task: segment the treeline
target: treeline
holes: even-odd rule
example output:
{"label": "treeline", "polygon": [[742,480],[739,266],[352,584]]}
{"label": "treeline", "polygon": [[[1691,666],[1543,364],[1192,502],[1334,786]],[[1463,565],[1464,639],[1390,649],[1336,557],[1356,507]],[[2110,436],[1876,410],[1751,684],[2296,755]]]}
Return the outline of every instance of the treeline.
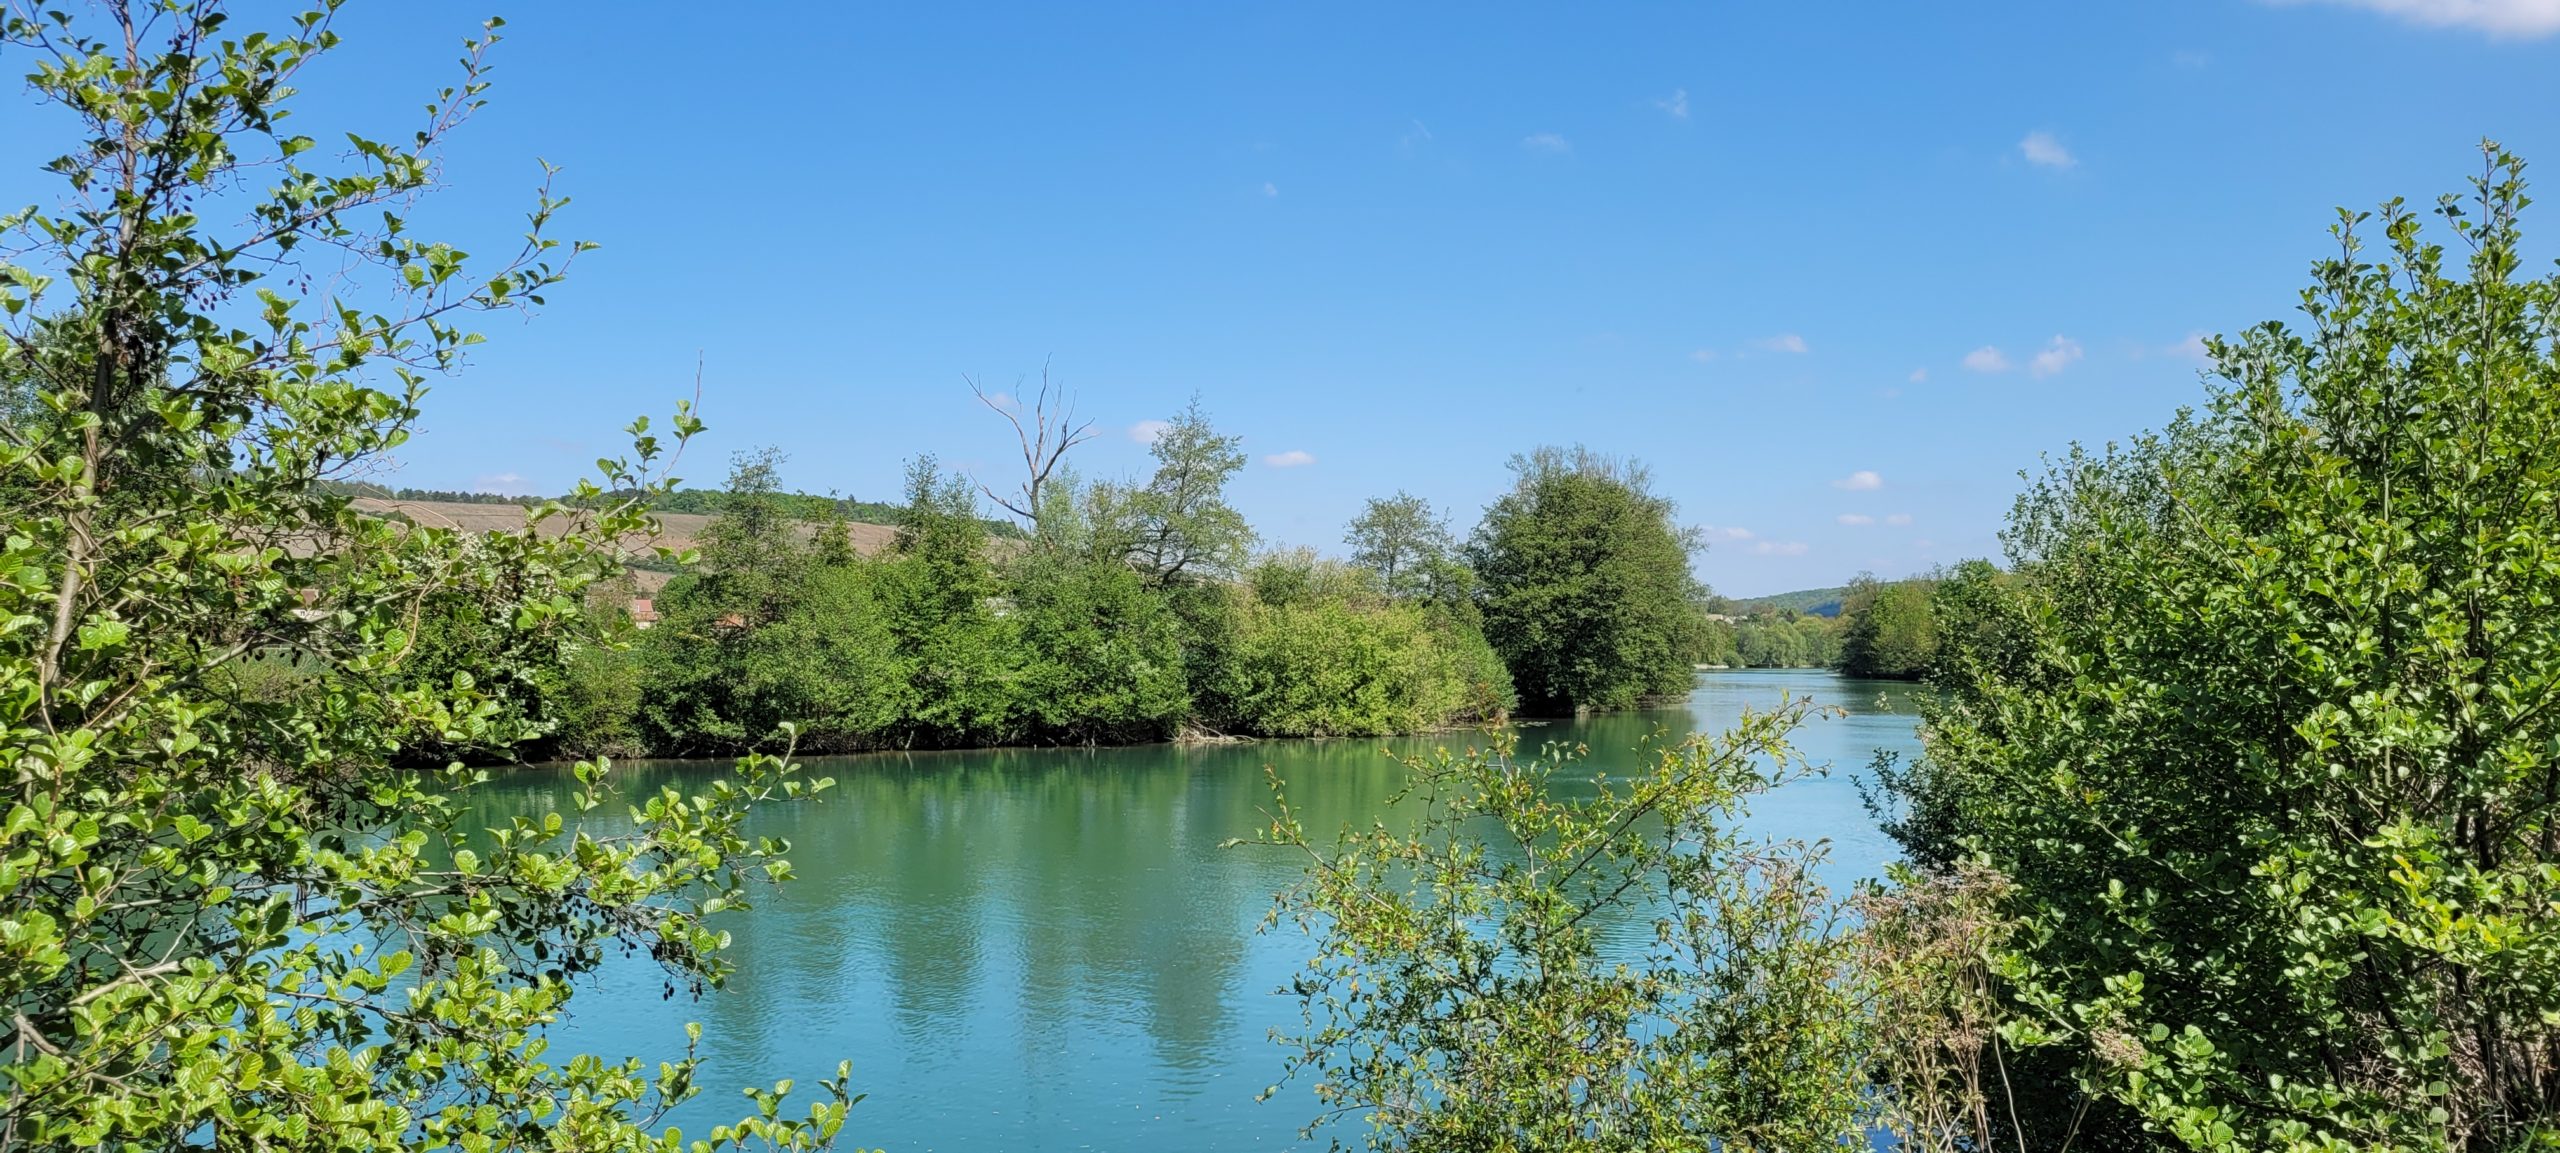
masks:
{"label": "treeline", "polygon": [[[521,685],[521,706],[546,718],[556,751],[703,755],[761,747],[789,729],[803,751],[1153,741],[1176,737],[1377,735],[1497,721],[1519,706],[1541,713],[1626,708],[1687,693],[1705,635],[1687,559],[1694,544],[1640,468],[1579,451],[1545,450],[1514,460],[1515,483],[1462,543],[1426,500],[1403,493],[1372,501],[1346,534],[1350,560],[1327,561],[1306,550],[1264,550],[1224,493],[1245,455],[1194,403],[1153,442],[1154,472],[1141,482],[1087,481],[1063,469],[1036,475],[1018,502],[1033,514],[1017,538],[996,538],[980,513],[975,487],[926,458],[912,466],[893,548],[871,557],[850,548],[839,504],[809,530],[806,504],[781,491],[781,457],[769,451],[741,456],[691,566],[654,596],[655,626],[577,651],[561,675]],[[472,621],[438,616],[418,666],[433,676],[471,664]],[[592,597],[591,613],[614,619],[627,589]]]}
{"label": "treeline", "polygon": [[[907,510],[906,505],[792,491],[757,494],[752,499],[769,502],[790,517],[812,523],[838,520],[895,526]],[[716,515],[728,510],[738,495],[731,489],[676,488],[652,497],[649,504],[653,512]],[[1019,526],[1001,518],[980,517],[985,530],[993,536],[1020,539],[1024,534]],[[626,499],[630,494],[607,494],[607,499]]]}
{"label": "treeline", "polygon": [[[1838,614],[1827,616],[1774,604],[1771,597],[1750,603],[1708,598],[1704,663],[1739,668],[1827,668],[1861,678],[1923,680],[1939,668],[1943,633],[1958,624],[2004,575],[1987,561],[1973,560],[1908,579],[1888,582],[1863,573],[1837,592]],[[1831,590],[1814,590],[1802,595],[1832,603]]]}
{"label": "treeline", "polygon": [[543,497],[500,494],[482,491],[464,491],[400,487],[396,488],[369,482],[323,479],[312,485],[315,492],[330,495],[388,500],[503,505],[530,507],[543,503]]}
{"label": "treeline", "polygon": [[[386,500],[536,507],[552,499],[574,507],[602,508],[637,502],[655,513],[717,515],[729,506],[733,494],[725,489],[677,488],[648,492],[630,490],[604,491],[587,497],[574,494],[555,497],[404,487],[395,488],[370,482],[326,480],[315,483],[314,490],[326,494]],[[757,496],[802,521],[820,522],[832,519],[874,524],[895,524],[904,507],[898,504],[792,491],[778,491]],[[988,532],[999,537],[1022,537],[1022,530],[1009,520],[982,518]]]}
{"label": "treeline", "polygon": [[1701,655],[1702,663],[1735,668],[1829,668],[1839,664],[1842,640],[1841,619],[1784,609],[1765,610],[1741,616],[1715,611],[1712,603],[1704,622],[1705,640]]}

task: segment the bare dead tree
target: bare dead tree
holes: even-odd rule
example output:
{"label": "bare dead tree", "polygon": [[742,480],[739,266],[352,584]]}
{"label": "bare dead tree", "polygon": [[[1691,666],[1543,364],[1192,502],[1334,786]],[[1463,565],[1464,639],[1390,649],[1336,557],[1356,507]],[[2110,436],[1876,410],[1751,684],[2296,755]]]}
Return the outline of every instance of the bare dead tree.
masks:
{"label": "bare dead tree", "polygon": [[963,377],[981,403],[1008,421],[1015,431],[1026,470],[1026,479],[1016,495],[1000,494],[982,480],[979,486],[989,499],[1024,522],[1037,535],[1042,491],[1068,451],[1093,438],[1092,420],[1076,421],[1072,396],[1053,380],[1048,364],[1044,364],[1040,384],[1026,423],[1020,398],[1014,396],[1007,405],[985,390],[976,378]]}

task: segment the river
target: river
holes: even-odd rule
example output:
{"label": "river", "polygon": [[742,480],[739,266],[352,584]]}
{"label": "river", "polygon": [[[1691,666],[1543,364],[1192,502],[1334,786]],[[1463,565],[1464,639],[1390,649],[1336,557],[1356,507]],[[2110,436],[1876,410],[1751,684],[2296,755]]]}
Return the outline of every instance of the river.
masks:
{"label": "river", "polygon": [[[1454,734],[1425,738],[810,758],[807,769],[838,781],[822,801],[758,814],[753,832],[790,837],[797,879],[749,912],[726,917],[737,968],[727,988],[696,1001],[674,996],[646,959],[618,962],[579,995],[554,1051],[663,1057],[679,1051],[685,1021],[703,1022],[706,1093],[676,1116],[691,1138],[749,1110],[734,1088],[794,1076],[809,1085],[849,1058],[859,1093],[842,1144],[893,1151],[1106,1150],[1140,1153],[1292,1148],[1315,1103],[1303,1085],[1256,1102],[1283,1066],[1269,1030],[1297,1023],[1296,1002],[1275,992],[1310,953],[1294,930],[1258,931],[1275,893],[1297,880],[1304,858],[1221,843],[1262,828],[1266,764],[1283,776],[1311,834],[1378,816],[1403,773],[1381,747],[1412,751],[1468,741]],[[1875,751],[1918,747],[1909,687],[1808,671],[1705,672],[1686,707],[1524,728],[1522,744],[1586,741],[1603,768],[1653,734],[1722,729],[1744,708],[1768,708],[1789,694],[1846,711],[1807,722],[1796,744],[1830,775],[1793,783],[1755,803],[1749,826],[1770,835],[1830,843],[1825,878],[1837,886],[1880,873],[1892,849],[1865,814],[1855,785]],[[485,820],[556,806],[567,791],[566,772],[539,770],[503,776],[473,799]],[[721,766],[703,761],[625,765],[634,785],[705,780]]]}

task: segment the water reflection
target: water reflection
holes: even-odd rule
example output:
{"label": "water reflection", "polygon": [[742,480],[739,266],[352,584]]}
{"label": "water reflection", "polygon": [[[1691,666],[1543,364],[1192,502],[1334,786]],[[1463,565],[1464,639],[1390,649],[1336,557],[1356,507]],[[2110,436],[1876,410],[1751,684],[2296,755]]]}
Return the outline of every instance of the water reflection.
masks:
{"label": "water reflection", "polygon": [[[618,964],[582,996],[561,1041],[565,1049],[658,1056],[674,1052],[684,1020],[704,1021],[708,1084],[736,1085],[821,1076],[849,1057],[868,1100],[854,1110],[849,1142],[898,1150],[1205,1150],[1289,1145],[1314,1106],[1303,1090],[1254,1103],[1281,1065],[1267,1031],[1295,1023],[1295,1003],[1273,994],[1307,956],[1306,942],[1289,932],[1255,933],[1274,892],[1295,882],[1303,860],[1266,850],[1218,848],[1264,825],[1266,763],[1284,776],[1311,832],[1380,817],[1403,775],[1378,742],[1334,741],[1203,747],[953,753],[818,759],[809,767],[839,781],[823,802],[761,813],[752,832],[790,837],[798,881],[751,912],[724,918],[738,967],[728,989],[698,1002],[661,999],[663,983],[643,960]],[[1597,769],[1620,763],[1656,730],[1716,729],[1790,694],[1847,710],[1798,733],[1800,747],[1836,771],[1761,799],[1750,820],[1758,833],[1832,842],[1826,875],[1835,885],[1879,872],[1891,849],[1863,814],[1852,778],[1879,748],[1907,750],[1916,744],[1908,688],[1804,673],[1712,673],[1684,708],[1539,727],[1522,741],[1587,742]],[[510,775],[471,798],[485,820],[559,805],[566,775],[537,771]],[[632,787],[697,784],[718,766],[662,762],[631,766]],[[742,1108],[724,1091],[678,1115],[691,1135]],[[1386,742],[1400,752],[1470,740],[1454,736]]]}

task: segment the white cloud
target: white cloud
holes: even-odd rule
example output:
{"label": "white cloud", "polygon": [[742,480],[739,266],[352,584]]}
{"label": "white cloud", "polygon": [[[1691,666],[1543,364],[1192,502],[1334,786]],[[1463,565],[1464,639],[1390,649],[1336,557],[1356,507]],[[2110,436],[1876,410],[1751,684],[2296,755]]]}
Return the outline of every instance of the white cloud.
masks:
{"label": "white cloud", "polygon": [[1670,95],[1656,99],[1654,105],[1675,119],[1686,120],[1689,116],[1688,95],[1684,89],[1675,89]]}
{"label": "white cloud", "polygon": [[2200,332],[2190,334],[2169,349],[2171,356],[2192,360],[2200,363],[2210,360],[2210,355],[2205,343],[2205,335]]}
{"label": "white cloud", "polygon": [[2071,364],[2083,359],[2084,351],[2078,342],[2058,334],[2030,360],[2030,373],[2037,378],[2048,377],[2061,372]]}
{"label": "white cloud", "polygon": [[532,490],[525,478],[513,472],[477,475],[473,482],[472,491],[492,494],[514,496],[530,495]]}
{"label": "white cloud", "polygon": [[1994,373],[2008,370],[2013,365],[1997,346],[1985,345],[1966,354],[1962,361],[1963,367],[1977,372]]}
{"label": "white cloud", "polygon": [[1433,135],[1424,123],[1416,119],[1411,122],[1411,129],[1399,139],[1399,148],[1409,151],[1419,144],[1429,143],[1433,139]]}
{"label": "white cloud", "polygon": [[1793,333],[1783,333],[1752,342],[1754,347],[1766,351],[1795,354],[1801,354],[1810,351],[1807,343],[1800,335]]}
{"label": "white cloud", "polygon": [[2056,168],[2068,168],[2076,165],[2077,159],[2051,132],[2035,131],[2027,134],[2020,142],[2018,146],[2025,159],[2033,165]]}
{"label": "white cloud", "polygon": [[1832,487],[1839,489],[1853,491],[1872,491],[1881,489],[1884,485],[1880,474],[1871,470],[1860,470],[1832,482]]}
{"label": "white cloud", "polygon": [[1892,526],[1909,526],[1913,520],[1912,515],[1905,513],[1890,514],[1885,519],[1885,523]]}
{"label": "white cloud", "polygon": [[1741,541],[1754,539],[1756,535],[1753,531],[1746,528],[1731,526],[1720,527],[1707,526],[1703,530],[1726,539]]}
{"label": "white cloud", "polygon": [[1265,182],[1262,187],[1262,193],[1267,197],[1276,197],[1280,194],[1274,183],[1270,182]]}
{"label": "white cloud", "polygon": [[1539,132],[1526,137],[1521,142],[1523,148],[1533,152],[1552,154],[1568,154],[1573,150],[1570,142],[1560,135],[1552,132]]}
{"label": "white cloud", "polygon": [[1263,457],[1263,461],[1267,466],[1277,468],[1294,468],[1313,464],[1316,460],[1314,455],[1303,450],[1290,450]]}
{"label": "white cloud", "polygon": [[2426,26],[2469,29],[2497,37],[2536,38],[2560,32],[2560,0],[2270,0],[2281,5],[2325,3],[2363,9]]}
{"label": "white cloud", "polygon": [[1132,441],[1143,444],[1152,444],[1165,432],[1170,428],[1169,422],[1161,420],[1143,420],[1129,427],[1127,434]]}
{"label": "white cloud", "polygon": [[1700,363],[1709,363],[1719,359],[1720,353],[1715,349],[1701,348],[1691,354],[1692,359]]}
{"label": "white cloud", "polygon": [[1839,515],[1836,519],[1839,524],[1850,526],[1867,526],[1875,524],[1875,517],[1864,514],[1848,513]]}
{"label": "white cloud", "polygon": [[1916,368],[1906,377],[1909,383],[1917,384],[1926,382],[1929,374],[1925,368]]}
{"label": "white cloud", "polygon": [[1760,541],[1750,550],[1757,555],[1771,555],[1794,556],[1803,555],[1809,551],[1809,546],[1801,541]]}

